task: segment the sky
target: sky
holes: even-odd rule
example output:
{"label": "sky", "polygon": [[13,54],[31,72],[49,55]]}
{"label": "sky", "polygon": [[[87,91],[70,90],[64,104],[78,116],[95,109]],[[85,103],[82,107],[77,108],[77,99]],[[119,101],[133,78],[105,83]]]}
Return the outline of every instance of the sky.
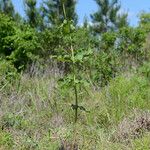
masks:
{"label": "sky", "polygon": [[[138,24],[138,17],[139,13],[143,11],[148,12],[150,12],[150,0],[120,0],[121,4],[121,12],[128,12],[128,17],[130,24],[130,25],[135,26]],[[79,24],[80,26],[83,22],[85,16],[87,17],[89,22],[91,22],[90,18],[90,14],[96,12],[96,11],[98,8],[94,0],[77,0],[77,8],[76,8],[79,20]],[[12,0],[15,7],[18,12],[22,15],[24,15],[24,9],[23,0]],[[38,0],[39,2],[40,4],[42,0]]]}

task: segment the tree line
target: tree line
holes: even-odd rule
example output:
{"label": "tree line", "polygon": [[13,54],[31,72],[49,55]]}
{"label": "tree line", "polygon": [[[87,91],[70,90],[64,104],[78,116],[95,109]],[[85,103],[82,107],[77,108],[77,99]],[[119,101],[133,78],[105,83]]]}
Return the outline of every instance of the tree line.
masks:
{"label": "tree line", "polygon": [[[149,22],[150,14],[142,12],[139,23],[136,27],[130,27],[128,19],[128,13],[121,13],[121,3],[117,0],[94,0],[98,7],[98,9],[94,13],[90,15],[93,24],[89,24],[87,17],[84,19],[83,26],[78,25],[78,17],[76,10],[77,1],[73,0],[43,0],[39,6],[37,6],[37,0],[23,0],[24,5],[25,17],[22,17],[15,9],[11,0],[0,0],[0,53],[1,61],[10,61],[19,72],[26,69],[34,62],[40,62],[43,66],[48,60],[57,61],[58,67],[68,73],[72,70],[72,65],[67,61],[71,51],[70,46],[74,49],[74,54],[77,58],[77,66],[81,74],[86,74],[93,81],[102,85],[107,84],[109,80],[117,75],[118,73],[123,71],[127,68],[131,68],[142,64],[149,59],[148,46],[144,46],[149,30]],[[80,62],[84,61],[84,63]]]}
{"label": "tree line", "polygon": [[[77,25],[78,21],[78,16],[76,12],[76,8],[77,2],[76,0],[43,0],[40,5],[41,6],[37,7],[37,0],[23,0],[24,6],[25,15],[24,19],[21,16],[15,9],[11,0],[1,0],[0,3],[0,12],[5,14],[13,18],[14,21],[25,23],[29,24],[32,28],[35,28],[39,30],[45,29],[47,27],[53,27],[62,23],[63,23],[64,19],[71,20],[73,21],[74,25]],[[96,13],[91,14],[91,18],[94,25],[94,29],[96,33],[105,32],[108,30],[114,30],[128,25],[127,18],[127,13],[119,13],[121,6],[121,4],[117,1],[119,0],[95,0],[96,4],[98,5],[98,9]],[[65,9],[66,14],[64,14],[63,8],[64,9]],[[63,2],[64,4],[64,8],[63,7]]]}

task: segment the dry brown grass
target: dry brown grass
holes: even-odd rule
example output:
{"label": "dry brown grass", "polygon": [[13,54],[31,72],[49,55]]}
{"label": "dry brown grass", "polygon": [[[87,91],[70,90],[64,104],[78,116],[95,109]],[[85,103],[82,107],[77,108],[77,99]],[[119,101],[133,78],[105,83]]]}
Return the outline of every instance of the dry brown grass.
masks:
{"label": "dry brown grass", "polygon": [[115,139],[120,142],[125,142],[129,143],[131,139],[141,138],[144,134],[145,132],[149,132],[150,130],[150,113],[149,111],[135,110],[134,110],[132,114],[128,117],[124,118],[123,121],[122,120],[116,129],[115,138]]}

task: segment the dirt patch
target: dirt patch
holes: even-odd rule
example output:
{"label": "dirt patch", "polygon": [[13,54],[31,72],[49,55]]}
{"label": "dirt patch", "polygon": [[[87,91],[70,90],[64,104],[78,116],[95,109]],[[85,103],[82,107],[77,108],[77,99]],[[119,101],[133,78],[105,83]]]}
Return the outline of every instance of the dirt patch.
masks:
{"label": "dirt patch", "polygon": [[115,141],[124,142],[130,142],[131,139],[135,139],[141,137],[142,137],[145,132],[150,132],[150,111],[144,111],[138,110],[134,110],[132,114],[128,118],[124,118],[117,127],[114,136]]}
{"label": "dirt patch", "polygon": [[60,150],[78,150],[78,145],[75,143],[71,143],[67,141],[63,141],[62,140],[61,145],[59,149]]}
{"label": "dirt patch", "polygon": [[52,127],[57,128],[63,126],[64,122],[63,117],[61,115],[57,114],[56,113],[53,117],[52,115],[51,122]]}

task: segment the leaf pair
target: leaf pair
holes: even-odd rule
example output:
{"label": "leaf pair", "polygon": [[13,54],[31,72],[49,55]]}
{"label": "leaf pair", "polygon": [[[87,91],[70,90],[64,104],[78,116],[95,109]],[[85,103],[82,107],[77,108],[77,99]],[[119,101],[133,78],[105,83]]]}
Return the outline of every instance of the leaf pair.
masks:
{"label": "leaf pair", "polygon": [[81,111],[90,112],[88,111],[87,111],[85,107],[81,106],[79,106],[72,104],[71,106],[73,110],[78,109],[80,109]]}

